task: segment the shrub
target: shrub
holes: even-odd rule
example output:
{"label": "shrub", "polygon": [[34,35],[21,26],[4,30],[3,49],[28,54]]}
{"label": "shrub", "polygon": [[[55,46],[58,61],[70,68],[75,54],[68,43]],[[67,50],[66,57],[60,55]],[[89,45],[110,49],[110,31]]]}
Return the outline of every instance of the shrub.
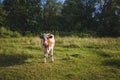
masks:
{"label": "shrub", "polygon": [[21,37],[21,34],[19,32],[15,31],[15,33],[14,31],[12,37]]}
{"label": "shrub", "polygon": [[3,27],[0,27],[0,37],[2,38],[15,37],[20,37],[21,36],[20,33],[19,33],[16,31],[14,32],[10,30]]}

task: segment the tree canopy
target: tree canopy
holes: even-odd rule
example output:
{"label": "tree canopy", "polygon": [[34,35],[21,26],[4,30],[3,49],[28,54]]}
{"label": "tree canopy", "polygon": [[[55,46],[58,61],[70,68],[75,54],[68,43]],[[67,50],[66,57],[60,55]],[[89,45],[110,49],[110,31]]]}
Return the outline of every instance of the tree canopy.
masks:
{"label": "tree canopy", "polygon": [[28,31],[31,33],[39,34],[41,31],[67,31],[86,32],[93,32],[97,33],[98,36],[120,36],[120,1],[118,0],[65,0],[63,4],[60,0],[2,0],[4,1],[0,1],[0,26],[3,26],[10,29],[14,31],[19,31],[17,32],[23,33]]}

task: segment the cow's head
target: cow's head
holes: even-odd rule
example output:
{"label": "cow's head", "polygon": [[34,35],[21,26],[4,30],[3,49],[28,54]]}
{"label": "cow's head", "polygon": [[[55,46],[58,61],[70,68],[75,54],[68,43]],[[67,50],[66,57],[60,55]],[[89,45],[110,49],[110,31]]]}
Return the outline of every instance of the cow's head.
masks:
{"label": "cow's head", "polygon": [[53,34],[47,33],[49,34],[45,34],[41,35],[42,43],[42,45],[46,48],[52,45],[53,44],[54,36]]}

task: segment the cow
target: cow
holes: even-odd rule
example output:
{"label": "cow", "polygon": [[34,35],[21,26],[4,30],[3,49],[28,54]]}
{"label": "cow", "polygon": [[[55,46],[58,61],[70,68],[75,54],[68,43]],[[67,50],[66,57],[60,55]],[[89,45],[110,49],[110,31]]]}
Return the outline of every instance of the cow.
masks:
{"label": "cow", "polygon": [[41,42],[44,52],[44,63],[46,63],[46,59],[48,56],[48,54],[50,54],[51,60],[51,62],[54,62],[53,51],[55,43],[54,35],[49,33],[44,33],[41,37]]}

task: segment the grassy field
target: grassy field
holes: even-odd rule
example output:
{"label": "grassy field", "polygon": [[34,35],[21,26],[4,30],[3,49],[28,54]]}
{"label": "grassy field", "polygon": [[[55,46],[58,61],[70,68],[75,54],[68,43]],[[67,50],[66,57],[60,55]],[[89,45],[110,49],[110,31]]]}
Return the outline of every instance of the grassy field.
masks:
{"label": "grassy field", "polygon": [[56,36],[56,43],[54,53],[55,58],[55,62],[54,63],[50,63],[50,58],[47,59],[47,63],[45,65],[43,62],[43,54],[42,49],[40,43],[40,39],[37,37],[27,38],[29,37],[13,38],[0,38],[0,80],[119,80],[120,78],[120,38],[90,38],[70,37],[62,37]]}

